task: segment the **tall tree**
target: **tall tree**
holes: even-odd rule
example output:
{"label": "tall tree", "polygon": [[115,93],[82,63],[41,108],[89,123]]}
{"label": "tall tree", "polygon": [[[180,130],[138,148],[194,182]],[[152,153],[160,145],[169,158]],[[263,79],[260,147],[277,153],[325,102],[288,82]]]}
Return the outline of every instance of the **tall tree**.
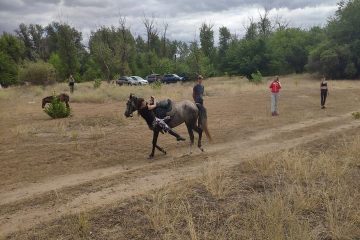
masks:
{"label": "tall tree", "polygon": [[225,61],[226,57],[226,51],[228,50],[231,38],[231,34],[228,28],[223,26],[219,30],[219,41],[218,60],[218,67],[221,72],[225,71],[224,70],[224,67],[226,63]]}
{"label": "tall tree", "polygon": [[207,57],[212,60],[213,60],[214,55],[215,51],[214,42],[214,35],[213,26],[214,25],[210,24],[203,23],[200,29],[200,37],[201,49],[206,57]]}

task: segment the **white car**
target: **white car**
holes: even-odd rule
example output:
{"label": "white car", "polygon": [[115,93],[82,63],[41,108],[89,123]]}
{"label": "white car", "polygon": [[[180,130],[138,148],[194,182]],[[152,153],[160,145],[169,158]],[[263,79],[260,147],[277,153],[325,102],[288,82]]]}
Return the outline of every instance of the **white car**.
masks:
{"label": "white car", "polygon": [[132,79],[140,83],[138,84],[141,85],[145,85],[149,84],[147,80],[143,79],[142,77],[136,76],[131,76]]}

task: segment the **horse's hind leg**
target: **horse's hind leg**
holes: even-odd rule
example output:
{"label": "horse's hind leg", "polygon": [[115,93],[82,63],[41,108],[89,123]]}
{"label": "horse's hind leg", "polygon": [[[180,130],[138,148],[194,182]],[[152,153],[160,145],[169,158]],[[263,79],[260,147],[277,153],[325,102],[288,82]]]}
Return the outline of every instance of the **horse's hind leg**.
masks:
{"label": "horse's hind leg", "polygon": [[202,135],[203,131],[200,127],[196,126],[194,127],[194,131],[195,131],[197,132],[199,136],[198,141],[198,147],[201,151],[205,151],[204,150],[202,147]]}
{"label": "horse's hind leg", "polygon": [[192,147],[194,144],[194,135],[192,126],[187,124],[187,127],[190,139],[190,154],[192,154]]}

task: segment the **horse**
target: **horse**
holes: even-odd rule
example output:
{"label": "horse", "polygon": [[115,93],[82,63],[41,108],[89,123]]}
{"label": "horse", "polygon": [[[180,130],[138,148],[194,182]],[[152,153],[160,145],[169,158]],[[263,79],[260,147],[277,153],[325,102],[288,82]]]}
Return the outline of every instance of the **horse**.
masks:
{"label": "horse", "polygon": [[[171,102],[171,111],[166,114],[171,117],[168,123],[169,127],[174,128],[184,123],[185,123],[187,128],[191,143],[190,144],[190,154],[193,144],[194,146],[194,135],[193,131],[197,132],[199,136],[198,141],[198,148],[202,151],[204,151],[201,143],[203,130],[208,138],[211,142],[212,140],[207,124],[207,116],[206,109],[202,106],[198,108],[196,104],[188,100],[184,100],[177,103]],[[157,127],[153,128],[153,122],[155,119],[155,113],[147,108],[142,108],[143,102],[145,101],[143,98],[139,98],[132,94],[131,93],[126,105],[126,110],[124,114],[126,118],[132,117],[134,112],[137,111],[144,119],[149,127],[153,132],[152,150],[149,156],[150,159],[154,157],[155,152],[155,148],[162,152],[164,155],[167,152],[164,149],[157,145],[157,140],[161,129]]]}
{"label": "horse", "polygon": [[[64,93],[63,93],[56,96],[61,102],[65,102],[67,108],[71,107],[69,105],[69,95],[68,95]],[[49,96],[42,99],[42,108],[44,108],[47,103],[51,103],[53,100],[54,96]]]}

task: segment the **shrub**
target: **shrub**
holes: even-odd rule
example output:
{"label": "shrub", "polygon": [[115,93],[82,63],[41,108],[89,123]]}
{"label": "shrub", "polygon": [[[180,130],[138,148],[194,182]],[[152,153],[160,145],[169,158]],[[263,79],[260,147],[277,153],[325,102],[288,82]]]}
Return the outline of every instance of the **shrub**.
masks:
{"label": "shrub", "polygon": [[352,115],[354,118],[354,119],[358,119],[356,120],[360,119],[360,112],[353,112]]}
{"label": "shrub", "polygon": [[71,111],[69,107],[68,109],[65,104],[66,103],[61,102],[59,98],[58,97],[54,95],[52,102],[44,109],[44,112],[48,114],[50,117],[54,119],[59,118],[64,118],[69,116]]}
{"label": "shrub", "polygon": [[255,72],[257,73],[252,73],[251,76],[252,77],[248,80],[251,82],[258,84],[262,82],[262,77],[263,79],[261,72],[259,71]]}
{"label": "shrub", "polygon": [[19,76],[20,83],[21,82],[29,82],[36,85],[47,85],[55,83],[56,79],[56,71],[53,65],[48,63],[40,62],[27,62],[24,67],[20,69]]}
{"label": "shrub", "polygon": [[350,79],[351,79],[355,78],[357,74],[357,70],[355,64],[353,62],[349,62],[351,63],[348,63],[345,69],[345,76]]}
{"label": "shrub", "polygon": [[17,82],[18,68],[15,62],[5,53],[1,51],[0,52],[0,84],[5,87],[10,86],[8,85],[16,84]]}
{"label": "shrub", "polygon": [[102,82],[102,80],[100,79],[95,79],[94,82],[94,86],[93,84],[94,88],[99,88],[101,86]]}

